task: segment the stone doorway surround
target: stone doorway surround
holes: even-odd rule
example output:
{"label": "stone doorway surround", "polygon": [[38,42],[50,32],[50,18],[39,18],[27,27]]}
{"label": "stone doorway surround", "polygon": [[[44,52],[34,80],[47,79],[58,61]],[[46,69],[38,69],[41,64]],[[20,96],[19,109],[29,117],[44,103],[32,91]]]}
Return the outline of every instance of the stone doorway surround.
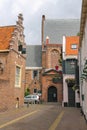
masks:
{"label": "stone doorway surround", "polygon": [[57,102],[57,88],[53,86],[50,86],[48,89],[48,102]]}

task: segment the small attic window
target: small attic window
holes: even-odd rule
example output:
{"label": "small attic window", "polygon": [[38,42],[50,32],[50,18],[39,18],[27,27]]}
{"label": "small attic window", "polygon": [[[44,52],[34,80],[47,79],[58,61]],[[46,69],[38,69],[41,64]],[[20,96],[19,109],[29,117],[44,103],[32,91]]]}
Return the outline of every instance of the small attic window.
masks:
{"label": "small attic window", "polygon": [[22,51],[22,45],[19,45],[18,47],[18,51]]}
{"label": "small attic window", "polygon": [[71,44],[71,49],[77,49],[77,44]]}
{"label": "small attic window", "polygon": [[19,39],[18,44],[18,51],[22,51],[22,43]]}

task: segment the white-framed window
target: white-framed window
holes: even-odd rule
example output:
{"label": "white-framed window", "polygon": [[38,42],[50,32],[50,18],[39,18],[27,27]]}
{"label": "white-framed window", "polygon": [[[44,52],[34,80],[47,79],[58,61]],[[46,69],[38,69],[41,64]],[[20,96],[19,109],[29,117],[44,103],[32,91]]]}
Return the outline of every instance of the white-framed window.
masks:
{"label": "white-framed window", "polygon": [[35,78],[38,79],[39,77],[39,71],[37,70],[33,70],[32,76],[34,80]]}
{"label": "white-framed window", "polygon": [[16,65],[15,78],[15,87],[21,87],[21,67]]}
{"label": "white-framed window", "polygon": [[77,49],[77,44],[71,44],[71,49]]}

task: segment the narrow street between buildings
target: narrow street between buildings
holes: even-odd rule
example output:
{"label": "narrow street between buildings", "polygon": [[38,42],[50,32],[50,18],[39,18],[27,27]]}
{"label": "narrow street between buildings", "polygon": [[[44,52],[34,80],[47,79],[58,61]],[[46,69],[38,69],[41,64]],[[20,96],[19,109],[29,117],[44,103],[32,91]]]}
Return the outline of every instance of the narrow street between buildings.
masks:
{"label": "narrow street between buildings", "polygon": [[21,108],[14,110],[9,111],[1,113],[0,114],[0,130],[87,130],[87,126],[86,122],[84,118],[81,114],[80,112],[80,108],[71,108],[65,107],[67,108],[62,107],[56,103],[52,104],[39,104],[29,105],[29,107],[25,106]]}

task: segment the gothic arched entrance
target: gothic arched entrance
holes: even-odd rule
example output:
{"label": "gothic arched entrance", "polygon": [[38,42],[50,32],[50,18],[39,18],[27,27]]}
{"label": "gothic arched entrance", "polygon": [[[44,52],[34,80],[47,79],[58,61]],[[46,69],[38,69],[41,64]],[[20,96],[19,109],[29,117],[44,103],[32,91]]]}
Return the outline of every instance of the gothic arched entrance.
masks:
{"label": "gothic arched entrance", "polygon": [[48,88],[48,102],[57,102],[57,88],[53,86],[52,86]]}

